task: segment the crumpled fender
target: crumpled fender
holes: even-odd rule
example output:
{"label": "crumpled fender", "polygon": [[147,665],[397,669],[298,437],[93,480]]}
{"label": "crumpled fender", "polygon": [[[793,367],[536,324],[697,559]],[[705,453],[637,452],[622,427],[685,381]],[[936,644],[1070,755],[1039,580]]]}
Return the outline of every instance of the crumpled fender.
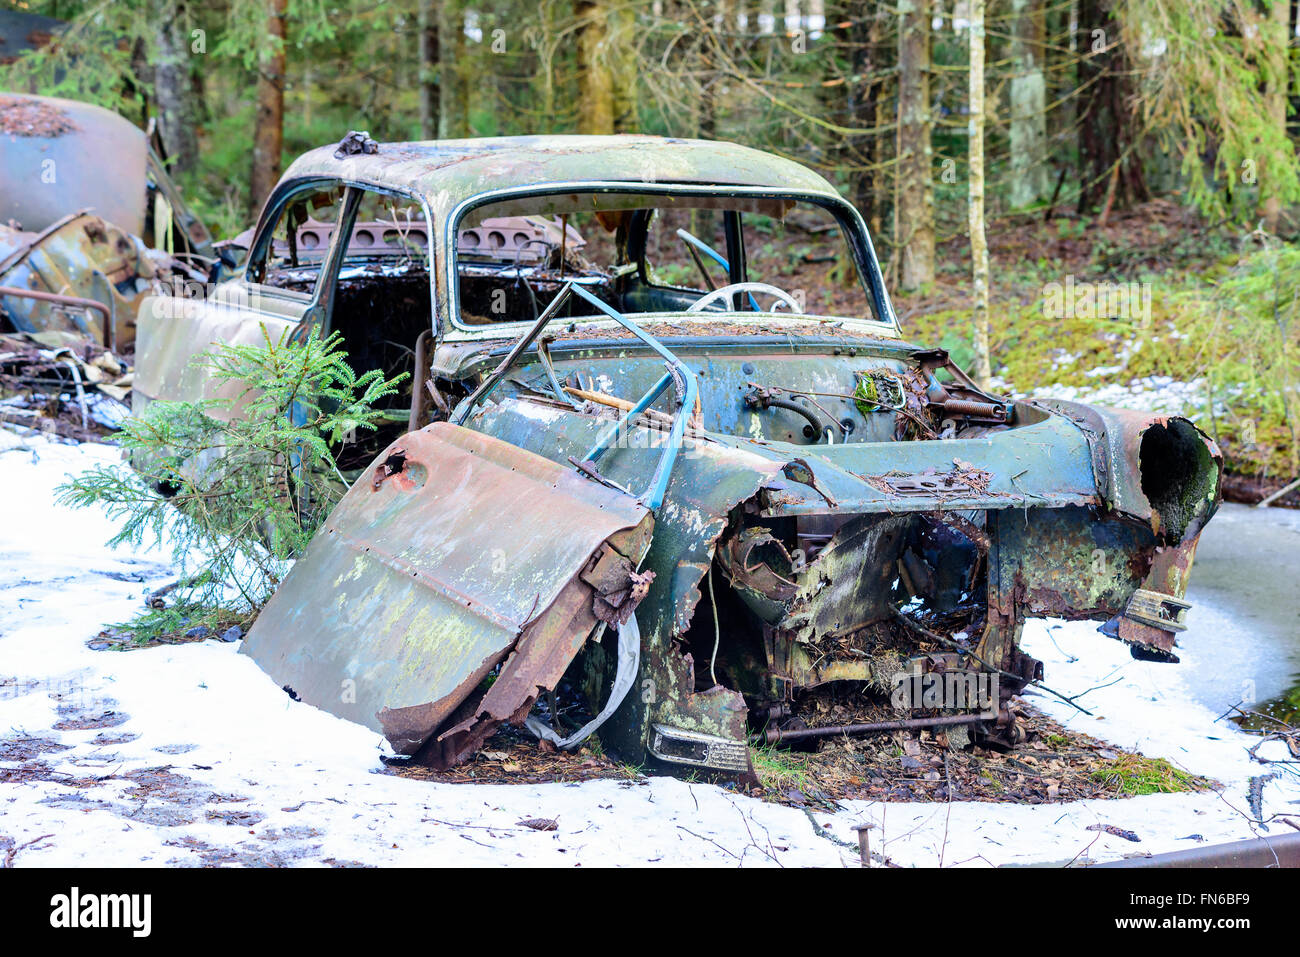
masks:
{"label": "crumpled fender", "polygon": [[1154,532],[1168,545],[1195,538],[1221,503],[1222,453],[1213,439],[1184,417],[1088,405],[1063,400],[1039,399],[1031,404],[1072,420],[1087,436],[1098,494],[1110,510],[1150,523]]}
{"label": "crumpled fender", "polygon": [[1155,538],[1148,555],[1149,569],[1124,610],[1102,625],[1102,632],[1128,643],[1135,658],[1175,662],[1176,633],[1184,628],[1188,605],[1183,599],[1200,532],[1221,503],[1222,453],[1215,442],[1185,417],[1091,406],[1059,400],[1039,400],[1034,404],[1070,419],[1087,435],[1099,495],[1114,515],[1147,525]]}

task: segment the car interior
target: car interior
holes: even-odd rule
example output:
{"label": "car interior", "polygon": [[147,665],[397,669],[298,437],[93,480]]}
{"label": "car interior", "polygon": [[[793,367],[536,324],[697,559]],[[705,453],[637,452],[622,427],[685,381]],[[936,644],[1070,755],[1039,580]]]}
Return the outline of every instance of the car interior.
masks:
{"label": "car interior", "polygon": [[[517,198],[472,208],[456,226],[454,323],[469,331],[500,324],[533,323],[568,283],[576,283],[604,305],[630,317],[697,312],[786,315],[814,311],[805,290],[823,286],[817,272],[840,267],[856,278],[864,315],[870,315],[867,295],[842,226],[826,208],[786,198],[584,193]],[[345,464],[360,467],[392,437],[427,420],[432,410],[458,397],[455,383],[450,396],[424,397],[432,335],[429,230],[421,207],[403,195],[335,186],[305,192],[286,205],[265,249],[251,251],[248,280],[312,298],[341,222],[352,221],[345,245],[339,244],[338,276],[328,308],[328,331],[337,331],[356,370],[380,369],[389,377],[407,374],[400,394],[389,398],[391,427],[357,445]],[[595,311],[586,299],[570,295],[556,313],[558,317],[590,316]]]}

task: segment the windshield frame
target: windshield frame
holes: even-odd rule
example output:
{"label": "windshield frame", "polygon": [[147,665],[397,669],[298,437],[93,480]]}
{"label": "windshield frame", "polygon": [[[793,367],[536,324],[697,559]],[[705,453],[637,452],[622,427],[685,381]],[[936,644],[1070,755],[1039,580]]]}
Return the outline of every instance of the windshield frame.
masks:
{"label": "windshield frame", "polygon": [[[869,317],[818,317],[853,321],[883,331],[886,337],[899,337],[900,330],[867,227],[857,209],[837,194],[761,187],[620,181],[552,182],[541,186],[512,187],[481,192],[458,203],[444,221],[436,239],[444,261],[442,278],[446,291],[447,323],[438,331],[445,340],[471,340],[515,338],[527,331],[533,321],[529,319],[483,325],[463,323],[460,318],[460,279],[455,238],[464,219],[476,209],[506,200],[576,193],[660,194],[667,196],[709,196],[729,198],[761,198],[808,203],[826,210],[840,227],[843,238],[847,242],[874,315]],[[723,311],[689,314],[688,318],[700,322],[702,328],[713,322],[768,315],[764,313]],[[603,315],[581,318],[583,325],[613,322]],[[635,313],[637,317],[673,316],[682,317],[682,313]],[[780,319],[798,319],[800,314],[780,313]]]}

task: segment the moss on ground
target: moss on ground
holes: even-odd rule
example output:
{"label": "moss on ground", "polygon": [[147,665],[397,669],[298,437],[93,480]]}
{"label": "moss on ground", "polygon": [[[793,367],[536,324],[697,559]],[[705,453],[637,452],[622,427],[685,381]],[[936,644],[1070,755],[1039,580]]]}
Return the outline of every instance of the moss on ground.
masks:
{"label": "moss on ground", "polygon": [[1092,772],[1091,779],[1123,795],[1134,796],[1150,794],[1200,791],[1209,788],[1212,783],[1207,779],[1176,768],[1163,758],[1150,758],[1137,754],[1126,753],[1118,756],[1106,766]]}

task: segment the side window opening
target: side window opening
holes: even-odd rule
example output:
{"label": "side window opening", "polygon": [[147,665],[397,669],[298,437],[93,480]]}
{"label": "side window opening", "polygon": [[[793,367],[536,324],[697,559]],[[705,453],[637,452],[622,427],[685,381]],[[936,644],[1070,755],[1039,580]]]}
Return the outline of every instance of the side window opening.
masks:
{"label": "side window opening", "polygon": [[413,416],[412,401],[425,395],[432,334],[431,278],[428,225],[420,202],[402,194],[335,183],[294,195],[280,212],[269,244],[260,257],[255,249],[248,270],[249,280],[312,298],[326,268],[335,276],[331,289],[317,302],[324,320],[323,334],[339,333],[350,366],[359,374],[378,369],[389,379],[406,374],[398,392],[382,400],[383,425],[377,430],[347,437],[336,459],[344,473],[364,468],[380,450],[403,433],[428,408],[424,402]]}
{"label": "side window opening", "polygon": [[248,268],[248,278],[252,282],[301,294],[310,298],[315,294],[325,255],[341,210],[344,188],[339,184],[295,194],[281,209],[266,250],[255,251]]}

